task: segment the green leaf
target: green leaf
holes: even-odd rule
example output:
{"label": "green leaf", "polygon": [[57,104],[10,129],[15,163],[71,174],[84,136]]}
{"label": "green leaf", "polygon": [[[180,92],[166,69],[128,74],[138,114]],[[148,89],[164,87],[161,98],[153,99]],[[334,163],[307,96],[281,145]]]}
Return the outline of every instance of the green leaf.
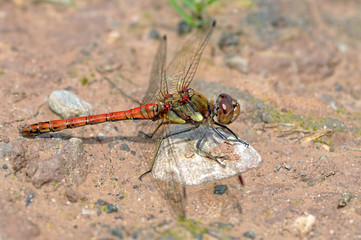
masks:
{"label": "green leaf", "polygon": [[183,4],[187,6],[191,11],[195,12],[196,10],[196,3],[192,0],[182,0]]}
{"label": "green leaf", "polygon": [[194,20],[190,15],[186,13],[180,5],[174,0],[168,0],[168,1],[171,5],[181,16],[189,25],[194,26]]}
{"label": "green leaf", "polygon": [[207,4],[209,5],[215,2],[220,1],[218,0],[208,0],[208,3]]}

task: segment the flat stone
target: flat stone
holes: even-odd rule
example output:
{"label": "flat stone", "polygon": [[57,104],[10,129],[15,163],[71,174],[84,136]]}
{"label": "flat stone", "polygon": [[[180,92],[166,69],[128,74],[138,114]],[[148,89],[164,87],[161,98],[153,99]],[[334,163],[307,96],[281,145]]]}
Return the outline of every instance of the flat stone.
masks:
{"label": "flat stone", "polygon": [[[251,145],[247,146],[238,142],[226,142],[209,127],[201,126],[196,130],[173,136],[165,139],[161,144],[159,153],[155,160],[152,170],[152,175],[154,179],[166,181],[173,181],[187,185],[195,185],[231,177],[247,171],[251,169],[259,167],[263,160],[257,151]],[[201,145],[203,150],[214,155],[218,155],[220,160],[226,165],[222,166],[218,162],[207,157],[196,151],[196,146],[197,142],[206,129],[208,132]],[[170,128],[177,127],[178,131],[183,127],[188,126],[170,126]],[[220,130],[228,139],[233,137]],[[189,157],[190,150],[196,153]],[[218,154],[216,150],[220,150]]]}
{"label": "flat stone", "polygon": [[75,95],[75,94],[65,90],[55,90],[50,94],[49,99],[49,105],[52,111],[53,111],[58,115],[63,118],[70,118],[82,116],[91,115],[93,110],[91,105]]}
{"label": "flat stone", "polygon": [[236,56],[228,56],[230,57],[226,57],[224,61],[227,66],[240,72],[246,74],[248,73],[248,60],[244,58]]}

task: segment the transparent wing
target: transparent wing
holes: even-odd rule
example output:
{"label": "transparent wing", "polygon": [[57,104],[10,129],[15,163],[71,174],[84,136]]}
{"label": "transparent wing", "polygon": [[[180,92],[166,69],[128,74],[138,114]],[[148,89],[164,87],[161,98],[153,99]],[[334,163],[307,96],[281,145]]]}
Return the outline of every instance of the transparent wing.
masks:
{"label": "transparent wing", "polygon": [[[144,157],[148,163],[147,167],[149,170],[152,166],[158,150],[163,151],[162,149],[158,149],[161,139],[166,145],[170,145],[168,138],[163,138],[166,136],[172,134],[170,130],[166,119],[161,119],[157,121],[147,121],[146,124],[143,120],[138,126],[140,131],[144,133],[139,135],[143,137],[144,145],[142,151]],[[166,54],[166,37],[164,36],[161,40],[156,54],[154,60],[151,71],[149,87],[142,101],[142,104],[151,103],[155,103],[164,98],[168,91],[165,72]],[[185,186],[174,181],[172,173],[169,173],[168,180],[164,181],[152,179],[162,195],[166,199],[175,215],[185,217]],[[176,158],[170,149],[170,156],[167,160],[168,165]]]}
{"label": "transparent wing", "polygon": [[[155,158],[155,161],[152,170],[152,175],[164,195],[178,216],[184,216],[185,211],[186,201],[186,188],[189,196],[193,194],[186,185],[191,186],[199,185],[236,176],[251,169],[259,167],[263,160],[257,151],[251,146],[246,146],[244,143],[228,141],[225,139],[232,139],[233,135],[222,130],[224,129],[218,129],[220,135],[209,126],[205,125],[201,125],[196,128],[192,126],[181,124],[169,126],[166,130],[173,133],[159,145],[159,151]],[[219,162],[209,158],[197,150],[197,145],[200,139],[203,139],[199,147],[211,155],[216,156],[225,165],[220,165]],[[228,198],[221,201],[233,206],[229,209],[237,209],[241,205],[233,198]]]}
{"label": "transparent wing", "polygon": [[163,98],[166,93],[168,93],[168,89],[165,75],[166,53],[166,44],[167,40],[165,35],[160,41],[153,63],[150,76],[149,86],[147,91],[142,101],[142,104],[150,103],[154,103],[158,100]]}
{"label": "transparent wing", "polygon": [[[152,172],[152,180],[157,187],[160,193],[168,203],[170,207],[169,209],[177,216],[181,217],[185,217],[185,209],[186,201],[185,186],[176,180],[180,178],[179,173],[173,171],[175,161],[177,158],[171,137],[165,137],[171,135],[176,131],[175,125],[170,126],[164,119],[154,122],[149,122],[148,126],[145,131],[148,135],[140,134],[144,141],[144,146],[142,146],[142,151],[144,158],[148,161],[147,170],[151,169],[157,160],[158,156],[166,151],[167,153],[167,158],[162,158],[162,168],[165,172],[165,176],[163,180],[158,180],[153,178],[153,169]],[[150,134],[152,137],[148,138]]]}
{"label": "transparent wing", "polygon": [[182,47],[177,53],[166,69],[166,77],[168,89],[169,93],[180,91],[191,83],[195,74],[203,51],[215,27],[216,22],[212,21],[205,31],[205,29],[199,29]]}
{"label": "transparent wing", "polygon": [[[160,158],[163,160],[164,178],[160,180],[153,179],[163,196],[168,202],[174,212],[178,216],[185,216],[186,195],[184,183],[184,173],[181,169],[177,160],[179,157],[176,150],[177,145],[174,141],[179,138],[175,137],[178,133],[184,131],[182,127],[180,128],[174,125],[170,126],[166,119],[161,119],[155,122],[150,122],[146,128],[141,123],[140,130],[153,137],[150,138],[143,134],[145,145],[142,151],[146,159],[149,159],[149,170],[153,165],[153,161]],[[166,54],[166,37],[162,39],[158,48],[151,71],[150,84],[142,103],[151,103],[164,99],[167,93],[172,93],[181,90],[189,85],[193,78],[197,68],[202,53],[204,48],[207,43],[215,25],[214,21],[206,31],[200,30],[190,38],[176,55],[169,65],[165,70]],[[166,153],[166,157],[159,157],[159,155]],[[191,126],[182,126],[188,128]]]}

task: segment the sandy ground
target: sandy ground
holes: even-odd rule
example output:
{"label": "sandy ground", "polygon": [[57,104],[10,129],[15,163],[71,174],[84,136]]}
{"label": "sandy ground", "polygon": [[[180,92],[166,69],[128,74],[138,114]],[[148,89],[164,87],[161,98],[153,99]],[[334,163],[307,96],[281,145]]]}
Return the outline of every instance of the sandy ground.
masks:
{"label": "sandy ground", "polygon": [[[68,5],[15,0],[0,2],[0,149],[0,239],[185,239],[361,239],[361,54],[360,48],[361,28],[360,1],[343,1],[220,1],[208,8],[208,14],[217,20],[217,26],[205,51],[192,86],[210,97],[226,92],[238,99],[242,105],[242,113],[230,128],[254,147],[264,159],[261,167],[243,174],[244,186],[234,177],[187,188],[185,208],[187,219],[179,219],[150,174],[141,181],[137,178],[150,167],[149,159],[143,154],[144,146],[137,139],[137,128],[133,122],[107,123],[31,138],[22,138],[18,132],[19,125],[61,118],[49,109],[48,98],[53,90],[67,89],[92,105],[94,113],[104,113],[136,107],[147,89],[150,68],[159,41],[149,36],[152,29],[168,36],[168,56],[172,56],[186,38],[177,35],[177,25],[181,19],[166,1],[81,1]],[[214,194],[215,185],[228,185],[223,195]],[[237,64],[228,63],[230,59],[235,60]]]}

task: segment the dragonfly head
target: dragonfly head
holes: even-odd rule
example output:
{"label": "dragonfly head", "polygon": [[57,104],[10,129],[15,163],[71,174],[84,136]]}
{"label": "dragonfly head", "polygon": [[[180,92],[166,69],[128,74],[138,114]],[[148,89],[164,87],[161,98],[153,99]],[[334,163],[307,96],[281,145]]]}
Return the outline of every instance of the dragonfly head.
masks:
{"label": "dragonfly head", "polygon": [[230,96],[227,94],[221,93],[218,97],[216,101],[215,108],[216,121],[219,123],[224,124],[229,124],[233,122],[238,116],[240,113],[240,107],[238,102]]}

